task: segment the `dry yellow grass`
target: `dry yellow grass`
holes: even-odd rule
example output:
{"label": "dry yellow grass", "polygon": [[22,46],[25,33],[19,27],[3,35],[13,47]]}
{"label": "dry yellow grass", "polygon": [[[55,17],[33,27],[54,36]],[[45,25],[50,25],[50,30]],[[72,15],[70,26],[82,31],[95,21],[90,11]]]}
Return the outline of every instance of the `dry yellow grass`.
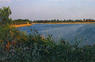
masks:
{"label": "dry yellow grass", "polygon": [[18,25],[11,25],[11,27],[17,27],[15,28],[20,27],[31,26],[33,24],[22,24]]}

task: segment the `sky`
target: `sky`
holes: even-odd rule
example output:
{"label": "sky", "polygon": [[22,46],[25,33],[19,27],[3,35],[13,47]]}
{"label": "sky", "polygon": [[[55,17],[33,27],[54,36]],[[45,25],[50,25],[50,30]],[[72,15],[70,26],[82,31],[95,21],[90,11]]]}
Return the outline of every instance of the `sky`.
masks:
{"label": "sky", "polygon": [[88,19],[95,19],[95,0],[0,0],[0,8],[4,7],[8,7],[8,6],[10,7],[12,11],[12,15],[10,17],[13,19],[23,19],[38,20],[43,20],[48,19],[46,20],[55,19],[85,19],[83,18]]}

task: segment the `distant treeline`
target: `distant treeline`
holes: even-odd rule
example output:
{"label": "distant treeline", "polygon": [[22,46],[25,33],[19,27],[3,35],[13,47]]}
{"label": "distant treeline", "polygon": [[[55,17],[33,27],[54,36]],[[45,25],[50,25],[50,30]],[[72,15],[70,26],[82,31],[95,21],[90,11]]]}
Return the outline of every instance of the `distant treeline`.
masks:
{"label": "distant treeline", "polygon": [[27,19],[16,19],[18,20],[13,20],[13,24],[21,24],[34,23],[44,23],[57,22],[95,22],[95,20],[93,19],[89,19],[77,20],[60,20],[56,19],[52,20],[32,20],[34,21]]}
{"label": "distant treeline", "polygon": [[61,20],[56,19],[52,20],[35,20],[31,22],[42,23],[55,22],[95,22],[95,20],[91,19],[87,19],[79,20]]}
{"label": "distant treeline", "polygon": [[18,20],[13,20],[13,24],[17,24],[15,25],[20,24],[25,24],[30,23],[32,22],[28,19],[16,19]]}

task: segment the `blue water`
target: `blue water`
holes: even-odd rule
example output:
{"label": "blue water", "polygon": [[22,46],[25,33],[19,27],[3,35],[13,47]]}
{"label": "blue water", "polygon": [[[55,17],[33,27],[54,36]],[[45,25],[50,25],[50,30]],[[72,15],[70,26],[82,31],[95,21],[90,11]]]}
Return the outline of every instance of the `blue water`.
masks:
{"label": "blue water", "polygon": [[52,35],[52,36],[55,41],[55,42],[59,42],[59,40],[63,39],[71,43],[75,43],[76,41],[80,41],[80,44],[83,45],[91,45],[95,44],[95,24],[37,24],[27,27],[20,27],[19,30],[23,31],[29,34],[30,32],[31,34],[31,28],[33,30],[37,30],[40,34],[45,36],[46,38],[48,35]]}

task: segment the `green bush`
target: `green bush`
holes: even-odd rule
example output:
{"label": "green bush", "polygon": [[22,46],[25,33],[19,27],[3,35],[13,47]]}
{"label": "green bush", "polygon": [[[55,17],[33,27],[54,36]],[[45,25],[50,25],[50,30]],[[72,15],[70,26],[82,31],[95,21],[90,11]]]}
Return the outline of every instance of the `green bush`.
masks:
{"label": "green bush", "polygon": [[[42,37],[37,33],[34,34],[36,35],[24,35],[26,36],[19,35],[22,37],[18,40],[17,40],[15,44],[11,44],[9,50],[5,50],[6,48],[7,47],[2,47],[5,45],[1,45],[5,42],[0,43],[0,55],[1,59],[0,60],[3,62],[94,62],[95,60],[95,46],[90,46],[80,47],[82,48],[77,47],[77,48],[72,45],[69,45],[71,44],[65,42],[65,43],[55,44],[52,39],[53,38],[47,37],[49,38],[42,39]],[[19,33],[21,34],[21,32]]]}

